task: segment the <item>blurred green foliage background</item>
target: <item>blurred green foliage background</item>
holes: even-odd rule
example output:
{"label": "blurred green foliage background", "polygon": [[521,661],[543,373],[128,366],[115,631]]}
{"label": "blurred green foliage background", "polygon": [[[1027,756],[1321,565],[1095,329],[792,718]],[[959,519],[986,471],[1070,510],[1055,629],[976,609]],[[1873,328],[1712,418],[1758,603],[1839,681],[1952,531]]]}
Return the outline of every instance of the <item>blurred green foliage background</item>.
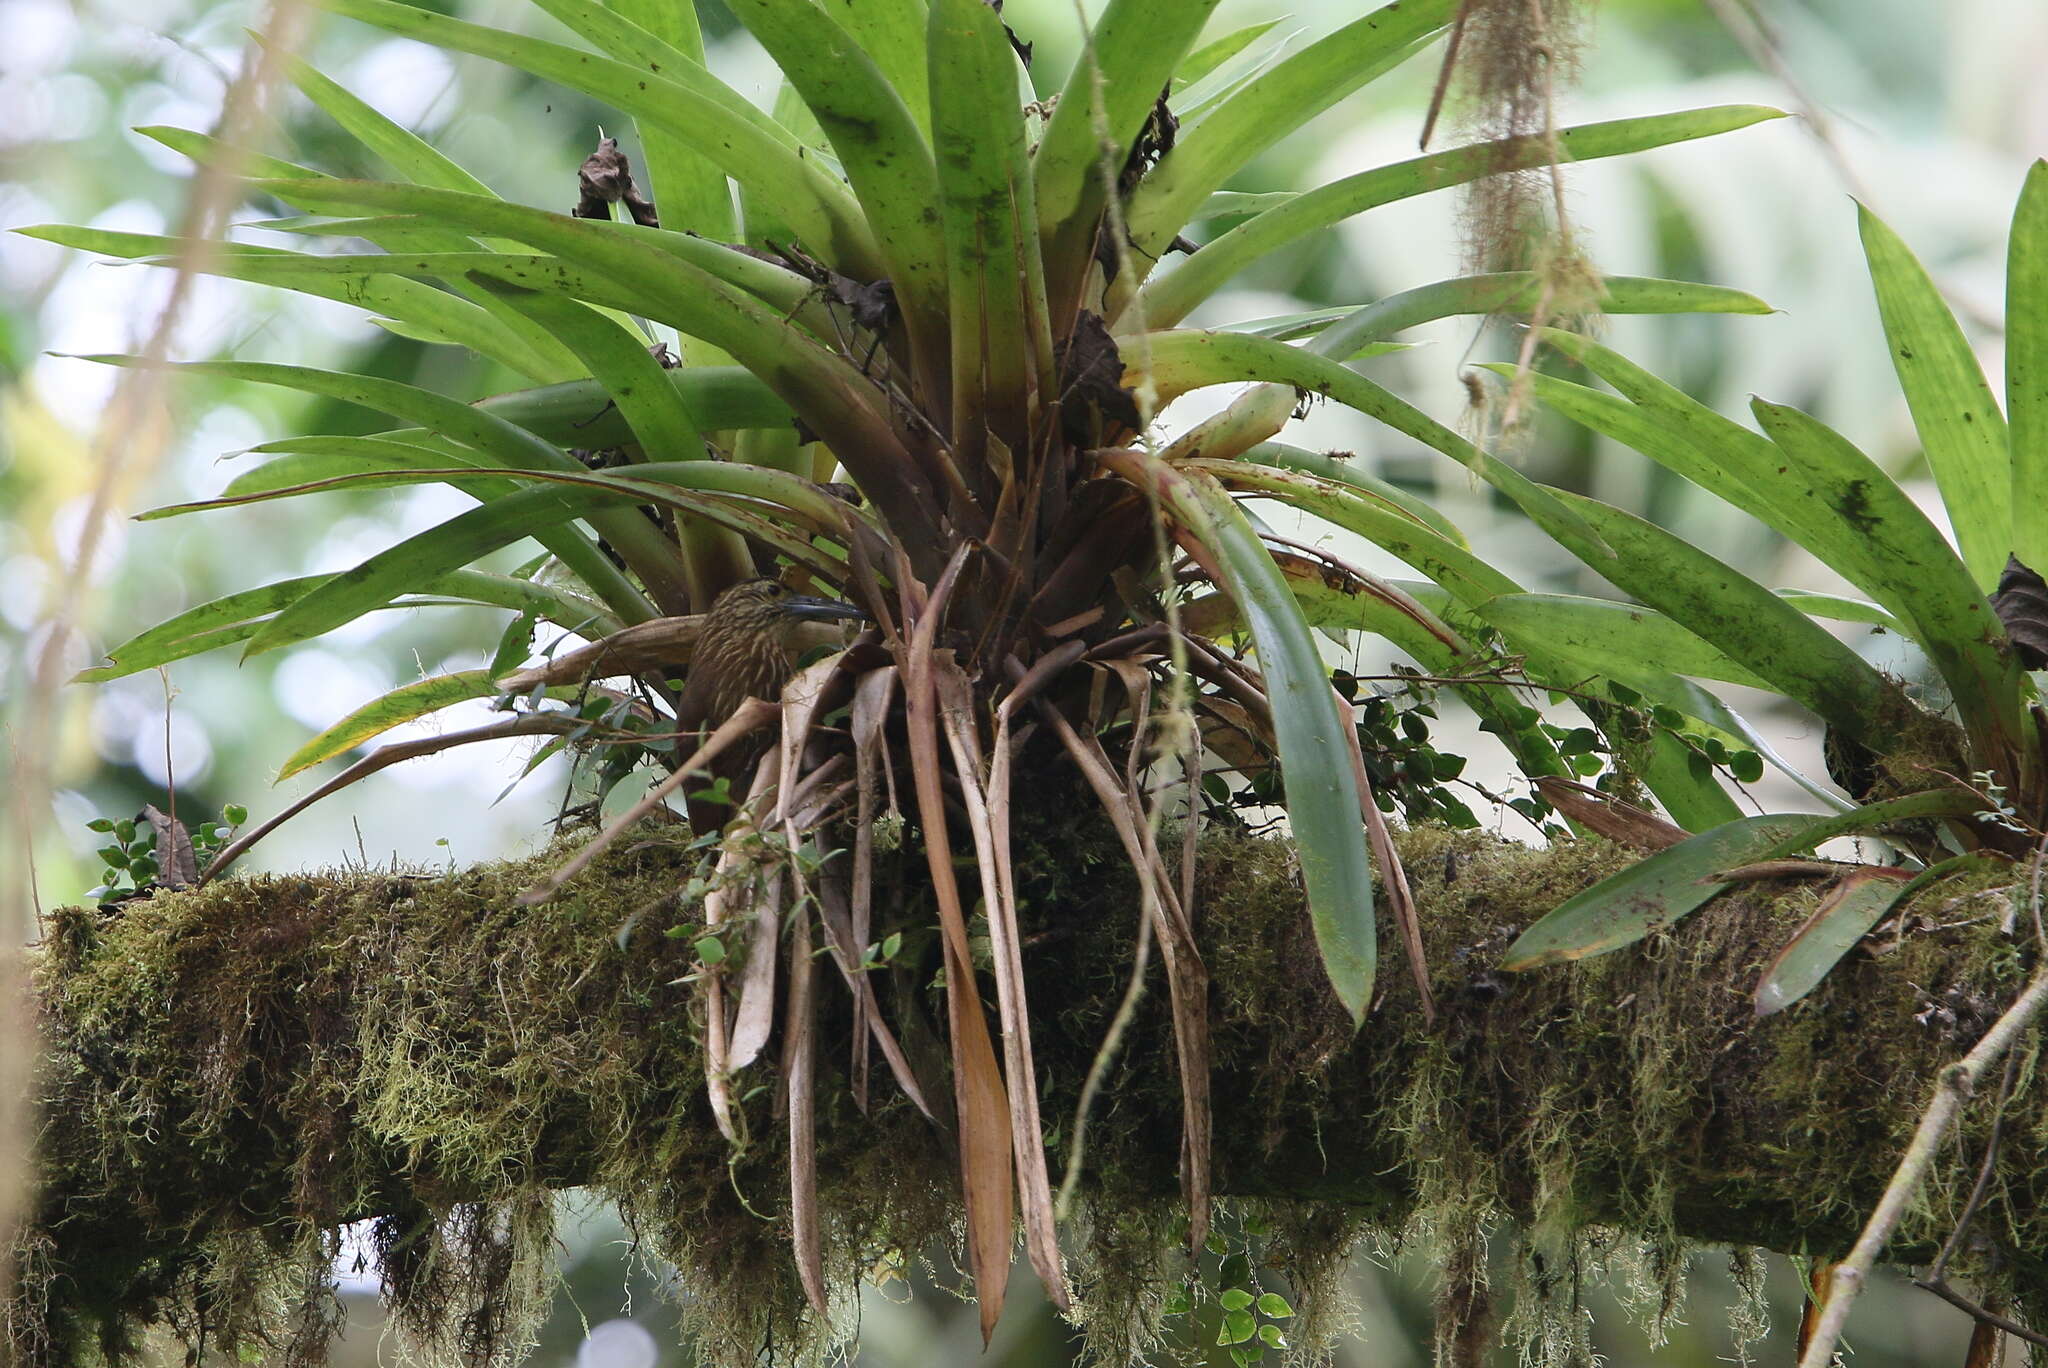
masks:
{"label": "blurred green foliage background", "polygon": [[[1706,280],[1754,291],[1783,310],[1777,317],[1617,318],[1608,327],[1615,346],[1727,412],[1753,391],[1809,409],[1908,481],[1926,481],[1909,420],[1892,381],[1854,233],[1852,195],[1865,199],[1913,244],[1974,330],[1988,371],[2000,365],[2001,238],[2025,162],[2048,148],[2048,9],[2035,0],[1756,0],[1796,89],[1755,61],[1720,19],[1744,0],[1609,0],[1589,21],[1582,83],[1560,114],[1567,122],[1746,100],[1820,114],[1569,172],[1570,199],[1598,264],[1612,272]],[[321,641],[240,664],[231,650],[67,695],[56,735],[57,818],[36,841],[37,883],[45,903],[75,899],[98,878],[90,817],[131,814],[174,786],[182,813],[212,815],[233,801],[263,817],[325,779],[335,766],[271,787],[277,763],[303,739],[361,702],[412,677],[485,664],[501,624],[480,609],[375,614]],[[160,233],[178,221],[190,165],[130,128],[156,123],[210,129],[256,13],[246,0],[0,0],[0,229],[55,221]],[[152,326],[169,277],[144,267],[108,265],[12,234],[0,236],[0,700],[19,700],[55,585],[70,574],[93,471],[88,441],[114,381],[108,369],[61,354],[136,349]],[[335,571],[453,511],[461,496],[425,486],[287,500],[199,520],[121,525],[97,564],[85,603],[92,651],[203,599],[289,575]],[[328,22],[306,49],[313,63],[433,141],[508,198],[566,209],[578,164],[611,114],[584,97],[342,22]],[[566,775],[553,761],[508,791],[523,755],[510,744],[494,756],[475,747],[397,768],[289,825],[254,853],[252,867],[466,862],[534,848],[544,838]],[[199,279],[175,354],[294,361],[409,379],[468,399],[517,386],[489,365],[380,331],[353,309],[229,282]],[[1360,301],[1456,273],[1462,250],[1454,200],[1438,195],[1369,214],[1242,281],[1195,318],[1263,316]],[[636,1266],[613,1217],[588,1212],[565,1245],[563,1296],[535,1364],[630,1368],[681,1361],[657,1271]],[[292,431],[372,431],[374,415],[241,384],[188,379],[176,391],[173,441],[164,459],[117,493],[122,511],[216,493],[240,450]],[[1541,426],[1522,455],[1534,475],[1638,510],[1770,581],[1829,588],[1779,544],[1641,460],[1613,460],[1585,434]],[[1378,472],[1437,498],[1489,559],[1536,588],[1588,590],[1561,553],[1443,463],[1344,412],[1316,408],[1290,441],[1359,452]],[[1433,55],[1302,131],[1239,177],[1244,190],[1291,189],[1410,154],[1434,73]],[[1597,1342],[1611,1363],[1709,1364],[1738,1354],[1730,1329],[1744,1303],[1722,1256],[1701,1256],[1685,1323],[1655,1352],[1605,1291],[1592,1297]],[[1390,1367],[1427,1362],[1430,1263],[1422,1250],[1357,1263],[1358,1329],[1336,1361]],[[897,1281],[874,1291],[863,1322],[865,1364],[974,1362],[973,1319],[946,1293]],[[1860,1365],[1961,1362],[1968,1327],[1958,1314],[1901,1285],[1866,1298],[1850,1328]],[[1466,403],[1457,375],[1472,327],[1439,323],[1390,367],[1401,391],[1448,420]],[[340,174],[375,174],[348,140],[293,97],[263,149]],[[1025,1312],[1026,1277],[986,1363],[1065,1363],[1068,1337],[1047,1311]],[[1005,17],[1060,72],[1078,41],[1072,0],[1008,0]],[[1349,0],[1227,0],[1214,31],[1268,16],[1319,33],[1358,10]],[[768,68],[717,5],[702,4],[726,79],[766,104]],[[388,1361],[367,1279],[342,1260],[355,1306],[342,1364]],[[1776,1334],[1752,1353],[1784,1361],[1800,1283],[1788,1262],[1770,1258],[1764,1285]],[[541,31],[548,21],[516,0],[437,0],[471,19]],[[1785,748],[1818,750],[1795,722]],[[465,726],[460,708],[430,725]]]}

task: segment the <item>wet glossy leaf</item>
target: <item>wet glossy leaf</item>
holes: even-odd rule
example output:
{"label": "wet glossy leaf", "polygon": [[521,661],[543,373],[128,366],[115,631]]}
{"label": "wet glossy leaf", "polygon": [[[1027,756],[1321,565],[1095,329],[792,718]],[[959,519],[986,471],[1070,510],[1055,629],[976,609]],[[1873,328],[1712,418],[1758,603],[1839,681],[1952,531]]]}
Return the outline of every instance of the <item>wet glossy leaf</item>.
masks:
{"label": "wet glossy leaf", "polygon": [[1233,1310],[1225,1313],[1217,1340],[1218,1345],[1241,1344],[1254,1338],[1257,1328],[1256,1319],[1249,1311]]}

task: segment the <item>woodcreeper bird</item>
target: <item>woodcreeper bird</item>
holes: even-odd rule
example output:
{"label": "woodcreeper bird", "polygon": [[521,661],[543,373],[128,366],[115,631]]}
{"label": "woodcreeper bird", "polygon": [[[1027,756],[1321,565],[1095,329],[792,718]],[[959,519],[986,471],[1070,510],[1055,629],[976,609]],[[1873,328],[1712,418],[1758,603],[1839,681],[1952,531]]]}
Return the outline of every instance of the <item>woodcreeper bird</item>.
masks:
{"label": "woodcreeper bird", "polygon": [[[845,602],[795,593],[773,578],[744,581],[720,593],[704,617],[685,684],[676,704],[677,732],[704,735],[725,721],[749,698],[777,699],[793,668],[810,623],[867,617],[863,610]],[[761,752],[759,744],[732,747],[712,762],[710,780],[724,779],[735,802],[744,795],[743,786]],[[711,805],[692,800],[689,804],[692,826],[699,832],[714,829],[721,819]],[[685,739],[684,754],[696,744]]]}

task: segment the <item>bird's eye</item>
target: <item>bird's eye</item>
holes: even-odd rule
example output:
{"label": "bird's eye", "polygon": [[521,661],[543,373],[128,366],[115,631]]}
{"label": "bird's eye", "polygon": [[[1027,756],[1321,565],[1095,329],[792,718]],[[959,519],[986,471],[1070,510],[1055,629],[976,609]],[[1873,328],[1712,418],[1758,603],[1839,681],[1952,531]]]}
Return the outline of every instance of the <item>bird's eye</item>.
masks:
{"label": "bird's eye", "polygon": [[787,586],[778,581],[771,581],[769,592],[776,596],[780,596],[785,595],[789,592]]}

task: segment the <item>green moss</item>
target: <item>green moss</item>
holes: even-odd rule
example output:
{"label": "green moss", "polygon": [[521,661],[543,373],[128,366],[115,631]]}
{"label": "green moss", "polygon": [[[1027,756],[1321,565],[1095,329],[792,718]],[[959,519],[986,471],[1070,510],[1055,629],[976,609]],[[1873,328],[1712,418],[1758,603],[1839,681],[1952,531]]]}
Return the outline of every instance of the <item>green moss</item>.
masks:
{"label": "green moss", "polygon": [[[849,1101],[846,995],[823,967],[817,1164],[826,1264],[842,1312],[827,1326],[807,1313],[788,1253],[786,1174],[773,1054],[741,1082],[750,1146],[735,1153],[707,1112],[684,857],[658,834],[614,850],[557,902],[526,909],[515,898],[558,854],[444,877],[341,874],[245,879],[109,910],[56,913],[38,975],[47,1040],[44,1204],[19,1246],[23,1277],[6,1324],[16,1362],[128,1362],[145,1331],[289,1365],[318,1364],[336,1311],[328,1280],[338,1225],[371,1217],[398,1323],[409,1344],[433,1361],[511,1362],[527,1343],[549,1285],[552,1193],[579,1185],[617,1202],[647,1250],[680,1268],[697,1342],[714,1362],[813,1361],[851,1326],[854,1291],[876,1260],[955,1243],[957,1166],[947,1133],[904,1102],[877,1063],[866,1115]],[[1704,1241],[1830,1252],[1845,1247],[1881,1187],[1941,1065],[1966,1050],[2024,978],[2028,956],[1998,928],[2007,895],[1982,874],[1926,893],[1878,954],[1853,954],[1807,1002],[1759,1023],[1748,1004],[1757,975],[1813,904],[1808,886],[1747,886],[1641,946],[1562,970],[1503,976],[1498,955],[1528,921],[1631,858],[1600,842],[1533,851],[1478,833],[1419,829],[1398,836],[1422,919],[1438,1019],[1426,1025],[1395,942],[1361,1032],[1325,988],[1286,845],[1212,829],[1200,841],[1196,919],[1211,978],[1218,1187],[1241,1200],[1224,1218],[1265,1228],[1257,1252],[1304,1312],[1292,1338],[1312,1349],[1340,1319],[1334,1273],[1352,1243],[1431,1236],[1448,1254],[1441,1332],[1453,1363],[1500,1331],[1550,1362],[1583,1348],[1578,1286],[1590,1276],[1623,1277],[1651,1321],[1671,1314],[1686,1252]],[[1149,988],[1091,1123],[1083,1208],[1063,1235],[1090,1345],[1118,1362],[1159,1336],[1167,1299],[1188,1277],[1178,1185],[1180,1091],[1156,957]],[[1128,976],[1139,905],[1113,840],[1076,803],[1044,802],[1020,836],[1027,971],[1049,1151],[1056,1173],[1072,1139],[1077,1091]],[[2004,1163],[1969,1273],[2022,1296],[2043,1281],[2048,1129],[2030,1045],[2009,1103]],[[889,1018],[920,1073],[941,1080],[946,1060],[919,850],[886,861],[878,924],[908,932],[898,963],[875,977]],[[1894,1246],[1923,1257],[1951,1228],[1989,1125],[1987,1106],[1971,1108],[1953,1152]],[[1519,1232],[1495,1258],[1505,1289],[1489,1289],[1488,1236]]]}

